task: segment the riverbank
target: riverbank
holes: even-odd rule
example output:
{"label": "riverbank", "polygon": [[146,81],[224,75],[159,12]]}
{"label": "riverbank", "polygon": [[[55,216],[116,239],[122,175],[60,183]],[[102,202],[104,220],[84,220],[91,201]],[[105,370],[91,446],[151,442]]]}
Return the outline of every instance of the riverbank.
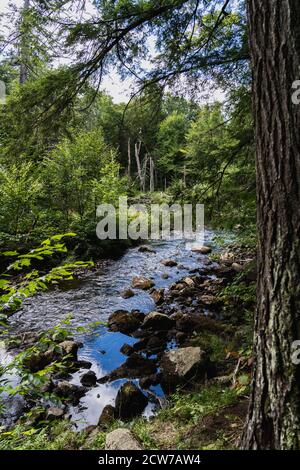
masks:
{"label": "riverbank", "polygon": [[[130,428],[142,446],[146,448],[223,448],[234,447],[238,439],[247,405],[247,390],[249,383],[251,363],[251,353],[250,349],[255,277],[253,266],[253,250],[244,246],[226,246],[224,253],[200,254],[201,268],[190,269],[186,276],[181,277],[164,289],[156,287],[149,293],[156,303],[156,315],[139,317],[131,332],[126,332],[129,338],[136,336],[136,331],[142,330],[143,334],[124,350],[128,357],[123,366],[110,371],[111,377],[95,377],[102,382],[123,378],[123,383],[137,383],[136,357],[144,357],[143,368],[145,364],[159,366],[159,375],[155,374],[155,369],[149,369],[148,376],[143,373],[138,382],[148,400],[153,394],[151,387],[156,383],[164,384],[167,400],[160,400],[158,395],[154,399],[156,406],[164,406],[150,419],[128,416],[122,416],[110,407],[100,422],[75,433],[66,419],[69,413],[61,413],[46,426],[40,425],[38,419],[34,423],[21,424],[1,435],[1,448],[40,448],[37,440],[43,435],[43,448],[59,448],[65,438],[64,448],[104,448],[107,434],[121,426]],[[175,350],[189,353],[177,358],[194,358],[194,364],[185,364],[186,375],[179,377],[168,371],[168,361]],[[114,331],[120,330],[115,315],[107,322]],[[177,267],[174,260],[163,260],[171,272]],[[176,340],[176,350],[166,347],[172,340]],[[146,328],[139,327],[146,322]]]}

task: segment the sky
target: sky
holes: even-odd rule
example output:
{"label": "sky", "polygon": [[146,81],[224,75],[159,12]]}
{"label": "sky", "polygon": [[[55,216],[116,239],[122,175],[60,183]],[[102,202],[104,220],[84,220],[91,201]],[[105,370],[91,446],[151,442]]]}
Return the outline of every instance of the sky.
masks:
{"label": "sky", "polygon": [[[115,103],[126,102],[128,101],[131,95],[135,91],[133,88],[133,80],[129,76],[126,80],[122,80],[119,74],[115,71],[111,69],[111,72],[103,77],[101,85],[100,90],[106,91],[112,98]],[[215,89],[213,93],[210,92],[208,99],[206,96],[202,100],[200,97],[200,102],[205,103],[217,101],[221,101],[221,102],[225,100],[225,94],[219,89]],[[0,14],[4,12],[7,8],[10,2],[20,7],[23,4],[24,0],[0,0]],[[87,9],[92,12],[93,8],[94,8],[88,0],[86,2]]]}

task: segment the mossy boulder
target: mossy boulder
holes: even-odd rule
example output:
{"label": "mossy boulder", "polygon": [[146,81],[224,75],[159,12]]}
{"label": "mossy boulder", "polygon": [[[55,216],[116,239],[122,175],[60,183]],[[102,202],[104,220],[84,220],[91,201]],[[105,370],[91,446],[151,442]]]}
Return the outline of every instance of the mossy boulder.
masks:
{"label": "mossy boulder", "polygon": [[147,405],[148,404],[148,400],[138,387],[132,382],[127,382],[122,385],[118,392],[115,403],[115,413],[116,417],[122,420],[129,420],[141,414]]}
{"label": "mossy boulder", "polygon": [[108,326],[110,331],[116,332],[120,332],[125,334],[129,334],[135,331],[141,325],[145,315],[140,312],[136,311],[130,312],[123,310],[119,310],[111,314],[108,320]]}
{"label": "mossy boulder", "polygon": [[142,326],[143,329],[150,329],[150,328],[154,330],[168,330],[172,328],[175,324],[174,320],[173,320],[166,315],[159,312],[151,312],[145,316]]}
{"label": "mossy boulder", "polygon": [[131,284],[133,288],[144,290],[148,290],[154,287],[154,283],[152,280],[142,276],[135,276],[132,280],[132,284]]}
{"label": "mossy boulder", "polygon": [[139,378],[147,376],[155,373],[157,369],[155,361],[150,359],[145,358],[137,353],[132,353],[122,365],[114,370],[109,374],[97,380],[99,383],[103,383],[123,378]]}
{"label": "mossy boulder", "polygon": [[210,364],[206,353],[199,347],[186,347],[169,351],[163,354],[160,364],[161,374],[161,383],[164,390],[168,393],[174,390],[179,385],[183,385],[188,384],[190,380],[197,381],[202,381],[207,377],[210,371]]}
{"label": "mossy boulder", "polygon": [[105,450],[126,450],[124,451],[133,450],[142,450],[142,448],[138,441],[135,438],[129,429],[119,428],[107,434],[105,444]]}

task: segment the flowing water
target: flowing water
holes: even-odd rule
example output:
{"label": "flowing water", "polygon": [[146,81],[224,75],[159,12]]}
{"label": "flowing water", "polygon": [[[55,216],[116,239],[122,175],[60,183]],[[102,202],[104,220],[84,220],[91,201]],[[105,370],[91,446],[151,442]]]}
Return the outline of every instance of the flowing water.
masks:
{"label": "flowing water", "polygon": [[[26,300],[21,310],[12,316],[10,322],[11,328],[14,333],[25,331],[39,331],[54,327],[68,315],[72,315],[71,323],[77,326],[83,326],[96,321],[105,322],[111,313],[119,309],[130,310],[137,309],[145,313],[155,310],[155,304],[147,291],[135,290],[135,295],[128,299],[122,299],[121,292],[126,288],[130,288],[132,277],[137,276],[143,276],[153,279],[156,288],[164,288],[188,274],[190,270],[203,267],[204,256],[192,252],[184,240],[152,241],[149,245],[157,253],[139,252],[138,248],[129,249],[120,259],[103,262],[98,268],[90,272],[81,280],[75,283],[68,289],[48,291]],[[124,343],[132,344],[138,340],[120,333],[109,332],[104,326],[99,326],[91,333],[80,336],[83,347],[79,349],[79,359],[90,361],[98,378],[105,375],[121,365],[127,359],[119,350]],[[78,406],[71,408],[72,419],[80,429],[90,424],[97,424],[99,417],[104,406],[113,403],[119,387],[127,380],[118,380],[111,383],[100,384],[90,390],[81,400]],[[178,267],[166,267],[160,262],[165,259],[172,259],[178,263]],[[82,370],[72,376],[72,383],[80,383],[79,378],[83,374]],[[145,415],[153,414],[154,404],[150,403],[145,411]],[[210,243],[214,232],[206,231],[206,243]],[[151,389],[157,395],[163,395],[162,389],[158,386]],[[168,279],[164,278],[163,274],[168,274]],[[170,344],[170,348],[176,345]]]}

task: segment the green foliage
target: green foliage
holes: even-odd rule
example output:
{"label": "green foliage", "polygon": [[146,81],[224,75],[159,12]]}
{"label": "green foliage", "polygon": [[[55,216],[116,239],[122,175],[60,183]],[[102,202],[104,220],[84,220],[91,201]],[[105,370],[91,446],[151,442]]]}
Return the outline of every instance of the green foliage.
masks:
{"label": "green foliage", "polygon": [[96,207],[101,201],[96,198],[95,190],[98,182],[103,174],[103,168],[109,158],[114,159],[116,153],[105,144],[102,131],[94,129],[90,131],[81,131],[74,139],[70,140],[66,138],[60,143],[56,147],[50,154],[44,164],[43,175],[44,186],[48,199],[47,204],[54,212],[54,217],[60,217],[57,222],[59,226],[64,225],[65,230],[76,226],[76,222],[82,222],[84,218],[89,218],[90,221],[94,221]]}
{"label": "green foliage", "polygon": [[[131,182],[136,183],[137,167],[134,155],[135,144],[141,144],[140,158],[142,167],[149,155],[154,159],[156,171],[156,189],[164,189],[166,182],[172,199],[181,202],[200,202],[206,204],[206,220],[212,221],[215,225],[231,228],[236,224],[252,225],[255,219],[255,182],[252,122],[247,88],[240,88],[231,93],[230,99],[225,106],[218,104],[200,107],[191,101],[168,94],[164,97],[159,88],[153,88],[134,100],[123,115],[124,105],[115,105],[107,95],[99,93],[92,102],[92,89],[88,89],[72,103],[72,116],[65,115],[64,122],[56,122],[53,128],[49,120],[44,128],[44,117],[40,120],[35,114],[35,109],[43,114],[43,106],[35,108],[28,118],[21,119],[21,107],[28,108],[35,97],[35,88],[47,97],[58,80],[68,84],[67,71],[61,70],[55,75],[43,76],[19,89],[11,96],[5,108],[9,125],[3,129],[2,144],[3,154],[2,179],[6,178],[5,194],[0,212],[0,230],[12,233],[27,233],[31,235],[69,230],[75,230],[84,236],[95,230],[95,207],[102,202],[117,202],[118,196],[133,192],[135,185],[130,188],[124,174],[128,165],[128,147],[131,152]],[[19,153],[26,162],[20,164],[12,163]],[[149,183],[149,169],[145,168],[146,188]],[[18,202],[18,197],[26,201],[20,210]],[[90,109],[80,111],[90,103]],[[31,137],[29,141],[24,136],[29,133]]]}
{"label": "green foliage", "polygon": [[9,431],[0,432],[0,450],[65,450],[80,449],[86,439],[86,435],[85,431],[79,432],[72,430],[69,422],[60,422],[58,423],[53,423],[41,428],[29,427],[25,425],[17,425]]}
{"label": "green foliage", "polygon": [[20,157],[35,163],[41,161],[48,151],[67,133],[67,129],[72,120],[72,111],[74,100],[68,90],[70,83],[76,83],[76,76],[69,70],[62,68],[42,74],[33,80],[29,80],[21,86],[16,86],[7,98],[5,105],[0,107],[0,114],[1,126],[0,130],[1,148],[1,157],[5,163],[16,163]]}
{"label": "green foliage", "polygon": [[[9,265],[7,269],[2,275],[0,281],[0,314],[2,311],[2,320],[5,320],[6,315],[14,312],[19,308],[25,298],[35,295],[38,291],[46,289],[51,284],[60,281],[73,279],[73,274],[76,269],[90,266],[94,263],[89,262],[76,261],[72,263],[65,263],[62,265],[54,267],[47,272],[41,272],[37,269],[30,270],[33,261],[43,261],[49,257],[68,252],[64,243],[58,243],[65,237],[75,236],[74,232],[61,235],[56,235],[42,242],[41,246],[32,250],[24,255],[17,252],[3,252],[2,256],[13,257],[14,261]],[[26,270],[24,274],[16,279],[16,273]]]}
{"label": "green foliage", "polygon": [[222,335],[208,332],[204,331],[197,336],[191,340],[191,345],[199,346],[208,353],[210,358],[213,363],[219,364],[223,362],[226,357],[226,349],[228,346],[228,340],[227,336],[223,337]]}
{"label": "green foliage", "polygon": [[127,193],[127,180],[120,175],[120,165],[117,160],[117,152],[106,143],[101,128],[91,130],[71,131],[74,137],[62,139],[42,162],[36,163],[24,161],[18,164],[11,164],[7,163],[0,168],[0,195],[2,204],[0,210],[0,231],[7,232],[13,235],[30,233],[31,238],[35,234],[42,238],[44,232],[51,233],[68,230],[76,230],[83,235],[96,230],[96,207],[103,202],[116,203],[119,196]]}
{"label": "green foliage", "polygon": [[[216,386],[203,387],[199,391],[189,392],[185,392],[179,391],[172,396],[169,404],[163,409],[151,420],[139,419],[134,422],[132,428],[134,432],[146,449],[193,449],[202,447],[194,447],[197,440],[195,433],[196,426],[201,425],[201,422],[205,416],[212,415],[214,418],[228,406],[233,405],[238,402],[239,396],[237,390],[215,385]],[[193,447],[190,447],[189,439],[194,436]],[[201,446],[201,442],[198,441],[197,446]]]}
{"label": "green foliage", "polygon": [[41,184],[32,163],[26,163],[24,162],[17,165],[13,164],[8,167],[0,167],[0,196],[1,200],[0,215],[0,229],[5,230],[12,234],[28,232],[32,226],[36,217],[37,205],[36,207],[37,199],[41,190]]}
{"label": "green foliage", "polygon": [[148,449],[155,450],[159,448],[156,442],[154,437],[151,434],[151,425],[150,427],[147,421],[146,423],[144,418],[143,418],[136,420],[133,424],[133,428],[134,434],[138,437],[139,441],[143,444],[144,448]]}
{"label": "green foliage", "polygon": [[127,189],[128,183],[126,178],[120,176],[120,165],[116,160],[115,156],[113,152],[104,159],[103,166],[100,171],[99,180],[94,180],[94,184],[93,191],[94,197],[97,204],[108,203],[112,204],[116,207],[118,204],[118,200],[120,196],[125,196],[127,193]]}
{"label": "green foliage", "polygon": [[109,146],[119,150],[122,154],[123,135],[122,137],[123,119],[124,104],[115,104],[110,96],[103,92],[98,92],[95,96],[95,90],[92,88],[88,88],[84,94],[80,97],[76,106],[76,110],[74,122],[74,129],[84,130],[88,132],[93,131],[100,132],[101,130],[105,143]]}
{"label": "green foliage", "polygon": [[[52,392],[44,389],[45,385],[49,383],[50,378],[57,373],[64,374],[69,373],[73,363],[73,357],[65,354],[59,344],[74,334],[87,333],[92,331],[103,322],[92,323],[84,327],[74,327],[71,323],[71,316],[67,316],[60,324],[44,332],[39,334],[37,339],[33,346],[29,347],[15,355],[8,365],[1,367],[0,374],[0,394],[25,396],[38,406],[46,401],[48,401],[55,405],[62,405],[62,399]],[[33,373],[31,365],[39,363],[39,359],[43,353],[47,354],[49,359],[47,364]],[[9,347],[18,347],[22,346],[19,337],[10,336],[6,342]],[[10,375],[18,377],[18,383],[11,385]],[[0,415],[6,410],[3,404],[0,408]],[[43,426],[43,419],[39,416],[38,423]],[[31,412],[32,414],[36,410],[36,406]],[[30,412],[26,417],[30,418]]]}
{"label": "green foliage", "polygon": [[162,411],[159,416],[162,420],[171,416],[176,419],[196,422],[199,418],[216,411],[235,402],[237,398],[237,394],[236,391],[229,388],[223,388],[219,386],[212,386],[214,387],[204,388],[197,392],[187,394],[175,393],[172,399],[172,405],[165,410]]}
{"label": "green foliage", "polygon": [[227,303],[235,302],[235,304],[246,303],[244,304],[250,303],[254,303],[256,299],[256,285],[252,284],[249,285],[244,282],[242,282],[238,279],[231,284],[225,288],[223,290],[220,296],[221,299]]}
{"label": "green foliage", "polygon": [[[38,341],[34,345],[15,355],[12,361],[7,366],[2,367],[1,374],[3,376],[11,373],[16,373],[20,379],[18,386],[10,386],[8,378],[0,379],[0,392],[12,395],[25,395],[35,397],[39,396],[45,399],[53,399],[57,401],[56,397],[52,396],[41,390],[43,385],[49,380],[49,376],[56,372],[67,371],[68,364],[70,357],[62,355],[62,351],[57,343],[67,338],[71,334],[70,323],[70,318],[66,318],[61,324],[39,335]],[[28,365],[33,357],[37,357],[40,353],[51,350],[63,359],[59,360],[54,360],[46,367],[33,373]],[[12,338],[7,342],[11,346],[17,346],[18,340]]]}
{"label": "green foliage", "polygon": [[174,112],[167,116],[160,124],[157,139],[157,147],[156,151],[157,155],[158,168],[162,171],[162,177],[166,177],[169,181],[174,178],[180,178],[183,176],[184,156],[183,148],[185,141],[185,137],[188,123],[187,123],[185,115]]}
{"label": "green foliage", "polygon": [[[0,69],[9,89],[9,97],[0,110],[0,162],[13,180],[21,161],[31,162],[30,178],[41,177],[42,190],[34,191],[33,181],[29,181],[30,204],[21,211],[21,222],[16,205],[13,220],[9,219],[14,196],[12,191],[2,206],[0,230],[14,234],[16,230],[32,236],[78,228],[84,237],[94,227],[96,198],[113,201],[124,189],[122,178],[128,166],[128,148],[131,152],[131,192],[136,186],[137,169],[134,154],[135,144],[141,144],[140,160],[143,165],[150,156],[155,162],[156,189],[164,189],[165,181],[175,199],[205,203],[207,207],[207,218],[219,225],[230,226],[242,221],[247,224],[254,220],[255,208],[255,181],[252,144],[253,140],[249,101],[248,41],[243,2],[222,12],[217,2],[174,1],[158,4],[152,0],[137,2],[121,1],[95,3],[95,22],[86,21],[71,1],[70,8],[63,4],[39,2],[32,4],[25,10],[13,11],[5,18],[11,25],[8,36],[0,38],[5,44],[6,55]],[[116,66],[123,79],[132,71],[142,86],[142,93],[132,99],[129,106],[122,104],[115,105],[107,94],[98,92],[98,82],[110,65]],[[229,86],[229,105],[200,107],[197,98],[187,99],[178,93],[196,88],[203,79],[213,87]],[[26,80],[20,87],[17,83],[20,63],[26,72]],[[117,182],[116,167],[106,166],[108,155],[119,168],[121,183]],[[56,67],[54,61],[62,55],[69,65]],[[176,78],[184,71],[186,79],[176,88]],[[144,167],[147,188],[149,180],[149,168]],[[117,187],[113,195],[109,190],[109,186]],[[181,182],[186,172],[186,183]],[[147,60],[151,55],[151,68]],[[104,167],[107,171],[105,182]]]}
{"label": "green foliage", "polygon": [[200,173],[200,177],[204,182],[208,175],[213,177],[215,173],[217,177],[224,159],[224,151],[229,156],[236,144],[235,140],[231,138],[227,131],[224,118],[222,114],[222,110],[221,105],[216,104],[212,106],[206,106],[201,109],[196,120],[192,124],[187,135],[187,143],[185,153],[191,180],[193,181]]}
{"label": "green foliage", "polygon": [[206,208],[206,218],[216,226],[231,229],[237,224],[242,224],[246,226],[253,226],[255,222],[256,212],[254,156],[251,111],[248,91],[242,88],[232,94],[227,107],[222,106],[218,103],[202,107],[198,114],[197,119],[191,123],[186,135],[186,144],[184,148],[186,171],[186,187],[176,180],[169,189],[176,199],[181,192],[181,198],[198,203],[204,203]]}

